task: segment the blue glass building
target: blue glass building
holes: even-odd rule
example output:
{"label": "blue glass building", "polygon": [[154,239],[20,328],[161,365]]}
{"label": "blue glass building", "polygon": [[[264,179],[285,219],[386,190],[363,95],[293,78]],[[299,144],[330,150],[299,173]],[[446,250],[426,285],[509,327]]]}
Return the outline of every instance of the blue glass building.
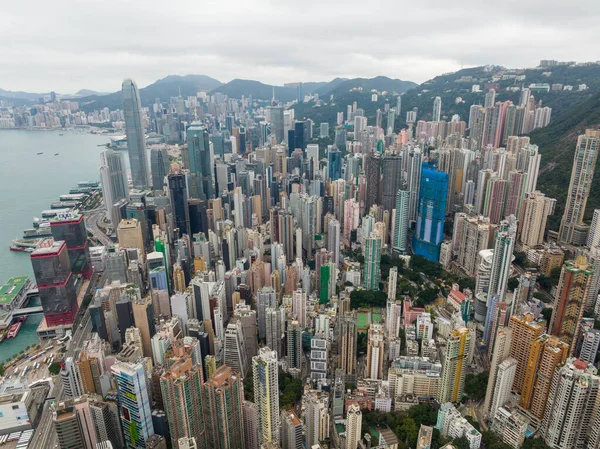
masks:
{"label": "blue glass building", "polygon": [[439,262],[440,250],[441,244],[444,238],[444,225],[448,187],[448,173],[436,171],[435,165],[424,162],[422,166],[419,196],[417,222],[412,244],[414,254],[422,256],[432,261]]}
{"label": "blue glass building", "polygon": [[328,170],[329,178],[333,181],[342,178],[342,153],[336,148],[334,147],[329,149],[328,154]]}

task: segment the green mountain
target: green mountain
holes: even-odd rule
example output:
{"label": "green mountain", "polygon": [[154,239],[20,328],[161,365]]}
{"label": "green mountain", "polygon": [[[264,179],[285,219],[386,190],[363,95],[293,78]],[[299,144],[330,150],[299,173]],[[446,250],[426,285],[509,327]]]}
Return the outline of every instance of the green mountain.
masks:
{"label": "green mountain", "polygon": [[260,100],[267,101],[272,99],[273,95],[273,87],[275,91],[275,97],[279,100],[285,102],[292,101],[297,98],[297,89],[295,88],[268,85],[254,80],[235,79],[230,82],[216,88],[210,92],[210,94],[221,93],[233,98],[240,98],[243,96],[247,98],[251,95],[254,100]]}
{"label": "green mountain", "polygon": [[326,95],[342,96],[353,89],[362,88],[363,93],[371,94],[371,90],[384,91],[391,92],[402,93],[417,86],[416,83],[409,81],[404,81],[397,79],[393,79],[383,76],[378,76],[373,78],[360,78],[350,79],[342,82],[329,91],[323,94]]}
{"label": "green mountain", "polygon": [[[557,199],[555,214],[549,218],[548,228],[557,230],[563,213],[573,165],[574,152],[578,136],[584,133],[587,128],[600,128],[600,91],[596,94],[564,111],[559,117],[554,117],[548,127],[536,130],[530,134],[531,142],[538,145],[542,156],[537,188],[548,196]],[[586,219],[591,219],[594,209],[600,208],[600,174],[597,166],[586,208]]]}
{"label": "green mountain", "polygon": [[[178,96],[180,92],[184,98],[188,96],[195,96],[198,91],[209,91],[223,84],[217,80],[204,75],[187,75],[183,76],[175,75],[170,75],[140,89],[140,97],[143,106],[148,106],[154,103],[156,98],[160,99],[164,102],[169,101],[169,98]],[[80,109],[86,111],[100,110],[106,107],[112,110],[122,108],[122,94],[120,90],[106,95],[94,95],[78,98]]]}

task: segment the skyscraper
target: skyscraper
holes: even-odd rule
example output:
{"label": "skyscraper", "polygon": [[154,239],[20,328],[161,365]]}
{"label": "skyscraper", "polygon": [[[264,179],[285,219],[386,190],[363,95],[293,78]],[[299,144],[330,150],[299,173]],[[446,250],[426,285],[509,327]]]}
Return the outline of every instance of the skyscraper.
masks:
{"label": "skyscraper", "polygon": [[459,401],[462,397],[466,372],[467,358],[472,343],[469,331],[466,327],[461,327],[452,330],[448,339],[445,351],[445,355],[438,395],[438,401],[441,403]]}
{"label": "skyscraper", "polygon": [[190,163],[189,170],[191,175],[189,197],[196,198],[206,201],[213,199],[214,195],[213,191],[212,174],[213,162],[211,157],[209,136],[208,132],[204,126],[197,124],[192,124],[187,130],[187,140]]}
{"label": "skyscraper", "polygon": [[278,144],[284,141],[284,108],[282,107],[273,106],[268,108],[270,113],[271,130],[276,139],[276,143]]}
{"label": "skyscraper", "polygon": [[206,407],[204,412],[207,419],[208,439],[209,447],[217,449],[244,449],[243,392],[242,378],[234,373],[231,368],[226,365],[222,365],[217,370],[203,385]]}
{"label": "skyscraper", "polygon": [[512,337],[510,345],[510,357],[516,359],[518,363],[513,384],[513,389],[520,393],[522,391],[529,357],[530,348],[534,340],[544,333],[544,325],[539,322],[534,321],[534,316],[531,312],[523,315],[512,315],[509,322],[509,327],[512,331]]}
{"label": "skyscraper", "polygon": [[528,193],[523,201],[523,209],[522,217],[519,222],[520,231],[519,236],[520,242],[529,247],[534,247],[543,243],[544,235],[548,216],[551,209],[552,200],[537,190],[536,192]]}
{"label": "skyscraper", "polygon": [[353,314],[346,314],[339,317],[338,325],[338,359],[337,363],[338,369],[341,369],[347,377],[352,378],[356,375],[356,355],[357,333],[357,317]]}
{"label": "skyscraper", "polygon": [[334,181],[341,178],[342,174],[342,155],[340,151],[334,146],[328,149],[328,175],[330,180]]}
{"label": "skyscraper", "polygon": [[338,267],[341,261],[340,256],[340,230],[340,222],[335,219],[331,219],[328,224],[327,239],[328,250],[333,256],[333,261]]}
{"label": "skyscraper", "polygon": [[156,191],[163,191],[164,179],[169,174],[169,156],[166,148],[151,148],[150,161],[152,181],[152,189]]}
{"label": "skyscraper", "polygon": [[281,449],[303,449],[303,441],[302,432],[303,428],[302,423],[298,418],[294,411],[283,410],[281,414],[282,436],[281,445]]}
{"label": "skyscraper", "polygon": [[171,210],[173,215],[174,225],[175,228],[179,229],[179,235],[181,236],[185,234],[191,237],[190,222],[186,177],[184,173],[179,172],[177,173],[172,173],[168,175],[168,180],[169,194],[171,202]]}
{"label": "skyscraper", "polygon": [[71,265],[71,269],[74,275],[82,274],[88,280],[92,274],[92,266],[90,260],[86,227],[84,220],[83,214],[75,211],[63,214],[60,214],[49,220],[51,228],[52,236],[55,241],[65,241]]}
{"label": "skyscraper", "polygon": [[98,442],[98,435],[96,434],[87,396],[77,398],[68,400],[54,404],[52,413],[53,415],[53,422],[60,449],[80,448],[83,449],[95,449]]}
{"label": "skyscraper", "polygon": [[576,261],[569,261],[564,264],[561,273],[560,278],[555,297],[552,316],[550,322],[549,333],[558,337],[564,342],[570,345],[569,353],[570,357],[574,354],[575,344],[578,338],[580,330],[580,324],[586,304],[587,298],[593,275],[593,271],[589,267],[587,259],[583,256],[579,256]]}
{"label": "skyscraper", "polygon": [[378,324],[372,324],[368,331],[367,354],[367,363],[365,375],[367,378],[374,379],[381,379],[383,375],[384,349],[384,334],[382,325]]}
{"label": "skyscraper", "polygon": [[[498,370],[499,365],[504,361],[509,358],[510,352],[510,348],[512,337],[512,329],[503,327],[499,327],[495,340],[490,368],[490,372],[488,380],[484,406],[483,410],[488,416],[493,417],[495,413],[490,412],[495,393],[495,387]],[[512,389],[512,385],[514,381],[514,373],[509,388]]]}
{"label": "skyscraper", "polygon": [[278,362],[276,353],[267,347],[259,348],[259,354],[252,359],[253,379],[253,387],[255,402],[258,408],[258,422],[259,444],[270,442],[279,444],[280,422],[279,401],[278,378]]}
{"label": "skyscraper", "polygon": [[302,347],[302,330],[297,321],[294,320],[289,323],[287,329],[287,348],[286,361],[289,369],[299,373],[302,367],[302,360],[303,356]]}
{"label": "skyscraper", "polygon": [[402,186],[404,182],[402,171],[402,158],[398,156],[387,155],[382,158],[382,178],[381,182],[382,188],[382,193],[381,204],[385,209],[391,213],[396,203],[398,191]]}
{"label": "skyscraper", "polygon": [[367,189],[365,193],[365,211],[369,211],[374,204],[380,204],[381,178],[381,158],[377,156],[372,155],[366,157],[365,177],[367,185]]}
{"label": "skyscraper", "polygon": [[436,96],[433,103],[433,106],[432,121],[437,122],[439,122],[441,118],[441,114],[442,102],[441,98],[438,96]]}
{"label": "skyscraper", "polygon": [[365,241],[364,269],[363,278],[363,288],[370,290],[378,290],[380,281],[381,272],[380,268],[382,240],[380,235],[373,231]]}
{"label": "skyscraper", "polygon": [[242,376],[246,375],[248,366],[247,363],[247,357],[241,321],[237,321],[234,323],[230,322],[225,330],[224,355],[224,363],[231,367],[234,371]]}
{"label": "skyscraper", "polygon": [[448,186],[448,174],[436,171],[435,168],[427,163],[423,163],[422,170],[419,198],[417,223],[415,233],[413,237],[413,250],[415,254],[420,255],[432,261],[438,262],[440,253],[440,246],[444,237],[444,226]]}
{"label": "skyscraper", "polygon": [[180,438],[195,438],[200,447],[206,447],[205,410],[203,406],[204,397],[202,393],[203,377],[202,364],[194,365],[191,358],[184,356],[169,361],[169,365],[160,378],[160,387],[169,424],[169,430],[174,448]]}
{"label": "skyscraper", "polygon": [[569,359],[556,373],[553,378],[551,390],[546,407],[546,411],[540,428],[542,436],[546,444],[554,449],[587,448],[588,439],[592,439],[590,447],[597,447],[598,421],[595,421],[595,405],[600,389],[600,379],[595,368],[578,359]]}
{"label": "skyscraper", "polygon": [[397,192],[395,202],[395,210],[394,231],[392,245],[393,251],[400,254],[405,254],[408,249],[409,210],[410,197],[410,193],[405,182]]}
{"label": "skyscraper", "polygon": [[144,127],[142,121],[140,96],[137,85],[132,79],[127,79],[122,82],[123,109],[128,150],[133,187],[142,190],[146,187],[150,186],[148,163],[146,152],[146,145]]}
{"label": "skyscraper", "polygon": [[348,407],[346,419],[346,449],[357,449],[359,441],[360,441],[362,432],[362,413],[358,404],[353,404]]}
{"label": "skyscraper", "polygon": [[124,434],[125,444],[127,449],[141,449],[145,448],[145,441],[154,431],[151,415],[150,401],[149,399],[144,366],[140,363],[118,362],[112,365],[111,370],[117,387],[117,391],[120,407],[120,411],[121,427]]}
{"label": "skyscraper", "polygon": [[494,388],[493,397],[490,407],[489,416],[495,416],[498,408],[503,406],[509,399],[516,371],[517,361],[512,358],[508,358],[501,362],[498,366]]}
{"label": "skyscraper", "polygon": [[491,268],[488,295],[493,295],[498,296],[499,300],[503,300],[506,292],[507,284],[511,272],[512,260],[514,259],[513,252],[517,228],[517,222],[515,216],[511,216],[506,220],[502,221],[496,233],[493,257]]}
{"label": "skyscraper", "polygon": [[304,415],[304,420],[306,436],[306,447],[312,447],[319,444],[329,438],[330,430],[329,398],[327,392],[320,390],[310,390],[304,394],[303,401],[305,410]]}
{"label": "skyscraper", "polygon": [[586,130],[585,135],[580,135],[578,139],[574,154],[573,168],[564,212],[561,222],[558,238],[559,242],[570,244],[585,244],[585,231],[579,229],[583,223],[584,214],[587,201],[589,195],[594,174],[598,151],[600,148],[600,131],[592,130]]}
{"label": "skyscraper", "polygon": [[115,228],[121,219],[113,209],[115,204],[121,200],[129,200],[129,194],[127,172],[126,167],[122,155],[109,149],[101,153],[101,158],[100,171],[103,194],[103,198],[105,203],[108,217]]}

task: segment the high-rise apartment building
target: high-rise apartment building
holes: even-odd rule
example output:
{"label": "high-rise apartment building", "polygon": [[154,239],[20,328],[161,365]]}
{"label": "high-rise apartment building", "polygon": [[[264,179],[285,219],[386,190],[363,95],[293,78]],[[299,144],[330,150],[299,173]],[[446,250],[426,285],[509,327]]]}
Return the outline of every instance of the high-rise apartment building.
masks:
{"label": "high-rise apartment building", "polygon": [[410,196],[406,183],[405,182],[396,193],[395,208],[394,231],[392,241],[392,248],[394,252],[401,254],[405,254],[408,249],[409,210]]}
{"label": "high-rise apartment building", "polygon": [[286,361],[289,369],[299,373],[302,367],[302,360],[303,356],[302,345],[302,329],[297,321],[294,320],[288,323],[287,332],[287,348]]}
{"label": "high-rise apartment building", "polygon": [[204,408],[204,397],[202,393],[203,377],[202,365],[193,365],[192,359],[187,357],[180,357],[169,361],[169,365],[160,378],[160,387],[169,425],[169,430],[173,446],[176,447],[179,438],[195,438],[201,447],[205,447],[206,437],[205,420],[206,412]]}
{"label": "high-rise apartment building", "polygon": [[337,367],[343,371],[346,376],[354,377],[356,374],[356,355],[357,333],[357,319],[355,315],[346,313],[346,314],[338,318],[338,335],[337,339],[338,343],[338,356]]}
{"label": "high-rise apartment building", "polygon": [[367,354],[367,363],[365,377],[372,379],[383,379],[384,347],[384,335],[383,326],[379,324],[372,324],[368,331]]}
{"label": "high-rise apartment building", "polygon": [[440,384],[440,389],[438,395],[438,399],[440,403],[451,402],[458,402],[462,397],[467,366],[467,360],[472,342],[469,330],[465,327],[460,327],[452,330],[448,339],[444,356],[442,374]]}
{"label": "high-rise apartment building", "polygon": [[552,200],[540,192],[536,191],[527,194],[523,202],[522,217],[519,221],[519,239],[522,244],[529,247],[534,247],[543,243],[547,219],[552,206]]}
{"label": "high-rise apartment building", "polygon": [[242,378],[234,373],[230,367],[222,364],[203,385],[206,408],[204,412],[207,419],[208,443],[211,448],[222,449],[244,449],[243,390]]}
{"label": "high-rise apartment building", "polygon": [[520,397],[520,406],[529,411],[540,420],[543,418],[552,382],[556,369],[566,361],[569,348],[567,344],[561,341],[556,337],[543,334],[532,342],[529,354],[523,387]]}
{"label": "high-rise apartment building", "polygon": [[441,115],[442,101],[440,97],[436,96],[433,103],[433,107],[432,120],[434,122],[439,122],[441,119]]}
{"label": "high-rise apartment building", "polygon": [[510,357],[518,361],[513,385],[513,389],[520,393],[523,389],[529,356],[530,349],[533,342],[545,332],[545,325],[540,322],[534,321],[534,315],[531,313],[526,313],[522,315],[512,315],[509,321],[509,327],[512,331],[512,337],[510,345]]}
{"label": "high-rise apartment building", "polygon": [[270,442],[279,444],[280,422],[279,399],[278,374],[278,361],[276,353],[267,347],[264,347],[259,349],[259,354],[252,359],[253,383],[254,398],[258,409],[258,425],[259,445]]}
{"label": "high-rise apartment building", "polygon": [[324,390],[311,390],[303,394],[304,416],[304,422],[306,438],[306,447],[312,447],[319,444],[329,438],[330,434],[329,396]]}
{"label": "high-rise apartment building", "polygon": [[598,151],[600,148],[600,131],[594,130],[586,130],[585,134],[579,136],[575,149],[572,173],[564,212],[561,222],[558,238],[559,242],[571,244],[585,244],[586,231],[580,229],[583,221],[587,200],[589,195],[594,174]]}
{"label": "high-rise apartment building", "polygon": [[224,354],[223,359],[225,364],[232,368],[234,372],[244,376],[246,375],[248,367],[245,341],[243,333],[242,324],[239,320],[234,323],[230,321],[225,330]]}
{"label": "high-rise apartment building", "polygon": [[594,448],[597,443],[598,423],[595,419],[595,406],[600,390],[600,379],[595,368],[580,360],[571,358],[555,373],[543,420],[540,428],[543,439],[548,446],[557,449],[586,448],[589,440]]}
{"label": "high-rise apartment building", "polygon": [[122,84],[123,106],[123,110],[128,151],[133,187],[140,190],[150,186],[150,181],[146,148],[145,132],[142,119],[142,110],[139,92],[136,82],[130,79],[125,79]]}
{"label": "high-rise apartment building", "polygon": [[[493,349],[493,354],[490,367],[490,372],[487,387],[483,410],[486,415],[492,417],[495,415],[491,413],[490,414],[493,398],[494,400],[495,388],[499,365],[504,361],[510,357],[510,349],[512,338],[512,329],[503,327],[499,327],[496,336]],[[512,384],[514,381],[514,374],[513,379],[509,388],[512,388]]]}
{"label": "high-rise apartment building", "polygon": [[359,443],[361,439],[362,429],[362,413],[360,408],[357,404],[353,404],[348,407],[346,419],[346,449],[357,449]]}
{"label": "high-rise apartment building", "polygon": [[281,424],[282,428],[281,433],[281,449],[303,449],[303,427],[301,422],[294,411],[289,411],[285,410],[281,412]]}
{"label": "high-rise apartment building", "polygon": [[580,330],[580,324],[586,304],[589,289],[591,285],[593,273],[588,264],[587,259],[583,256],[579,256],[576,261],[568,261],[563,266],[557,289],[553,307],[553,311],[549,327],[549,333],[558,337],[570,346],[569,355],[573,355],[575,350],[575,344],[578,338]]}
{"label": "high-rise apartment building", "polygon": [[498,365],[494,387],[493,395],[490,407],[489,416],[495,416],[498,408],[504,405],[509,399],[516,370],[517,362],[514,358],[507,358]]}

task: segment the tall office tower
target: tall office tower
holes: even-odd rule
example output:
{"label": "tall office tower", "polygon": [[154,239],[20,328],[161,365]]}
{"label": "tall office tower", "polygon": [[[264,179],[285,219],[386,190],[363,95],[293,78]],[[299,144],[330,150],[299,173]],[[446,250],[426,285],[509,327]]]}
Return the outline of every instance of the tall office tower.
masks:
{"label": "tall office tower", "polygon": [[506,292],[507,284],[511,271],[512,262],[514,258],[513,253],[517,227],[516,217],[512,216],[502,222],[496,232],[493,257],[491,268],[488,295],[494,295],[503,300]]}
{"label": "tall office tower", "polygon": [[553,311],[549,327],[549,333],[558,337],[570,346],[569,353],[570,356],[574,355],[576,343],[578,339],[581,326],[580,325],[583,314],[587,301],[593,275],[587,260],[584,256],[580,256],[574,261],[569,261],[564,264],[561,273],[557,289],[553,307]]}
{"label": "tall office tower", "polygon": [[254,398],[258,409],[258,423],[259,445],[270,442],[279,444],[280,421],[278,379],[278,362],[276,353],[267,347],[259,348],[259,354],[252,359],[253,383]]}
{"label": "tall office tower", "polygon": [[418,213],[419,199],[422,171],[422,150],[418,147],[410,147],[406,144],[403,148],[407,149],[403,155],[403,165],[405,165],[407,170],[407,175],[408,189],[410,193],[409,212],[409,220],[411,223],[416,222]]}
{"label": "tall office tower", "polygon": [[152,181],[152,189],[156,191],[163,191],[164,179],[169,173],[170,164],[169,161],[169,156],[166,148],[151,148],[150,162]]}
{"label": "tall office tower", "polygon": [[340,237],[340,223],[337,219],[333,219],[329,221],[328,227],[327,240],[328,250],[333,256],[333,261],[337,267],[341,264],[340,252],[340,244],[341,246]]}
{"label": "tall office tower", "polygon": [[116,402],[108,401],[103,401],[99,395],[94,398],[88,398],[90,410],[97,436],[99,441],[108,441],[112,444],[113,448],[119,448],[124,447],[124,444],[119,421],[119,408]]}
{"label": "tall office tower", "polygon": [[395,208],[394,231],[393,235],[392,248],[395,253],[404,254],[408,251],[408,240],[409,218],[410,195],[407,184],[403,183],[401,187],[397,192],[395,202]]}
{"label": "tall office tower", "polygon": [[138,88],[134,80],[127,79],[122,82],[123,107],[123,111],[125,122],[125,127],[130,165],[133,187],[140,190],[150,186],[150,181],[147,156],[146,151],[146,144],[144,128],[142,121],[141,104]]}
{"label": "tall office tower", "polygon": [[582,228],[586,204],[590,191],[595,169],[596,161],[600,144],[600,131],[592,130],[586,130],[585,135],[580,135],[575,149],[572,173],[564,212],[559,230],[558,241],[563,243],[580,245],[585,244],[584,238],[586,233]]}
{"label": "tall office tower", "polygon": [[[387,134],[389,135],[393,134],[395,125],[396,112],[393,108],[388,111],[387,118]],[[398,116],[400,112],[398,108]]]}
{"label": "tall office tower", "polygon": [[334,181],[342,177],[342,155],[340,151],[334,146],[328,149],[328,176],[331,181]]}
{"label": "tall office tower", "polygon": [[519,240],[524,246],[534,247],[543,243],[547,219],[551,209],[553,201],[537,190],[536,192],[528,193],[523,201],[523,205],[521,218],[519,222]]}
{"label": "tall office tower", "polygon": [[311,448],[319,444],[329,438],[330,434],[329,398],[327,392],[322,390],[311,390],[303,394],[304,416],[304,421],[306,441],[306,446]]}
{"label": "tall office tower", "polygon": [[140,251],[142,258],[145,254],[141,224],[136,218],[132,218],[130,219],[124,219],[119,222],[117,229],[117,238],[120,248],[136,248]]}
{"label": "tall office tower", "polygon": [[151,339],[156,332],[154,317],[154,311],[151,296],[147,296],[145,297],[139,297],[132,300],[132,308],[135,326],[135,327],[139,329],[141,335],[142,349],[145,357],[152,357],[152,348]]}
{"label": "tall office tower", "polygon": [[376,232],[371,232],[370,236],[365,241],[364,267],[363,278],[363,288],[369,290],[379,290],[379,286],[381,274],[380,266],[382,242],[381,236]]}
{"label": "tall office tower", "polygon": [[472,342],[469,330],[465,327],[461,327],[452,330],[448,339],[445,354],[438,396],[439,403],[452,402],[457,402],[462,398],[467,361]]}
{"label": "tall office tower", "polygon": [[270,113],[271,133],[275,136],[277,145],[285,140],[284,134],[284,108],[282,107],[272,106],[268,108]]}
{"label": "tall office tower", "polygon": [[98,437],[94,425],[87,397],[83,396],[75,399],[70,399],[54,404],[52,408],[52,420],[60,449],[69,449],[73,448],[82,449],[95,449],[98,442]]}
{"label": "tall office tower", "polygon": [[476,273],[481,261],[480,255],[480,251],[490,248],[491,242],[493,238],[493,227],[488,219],[481,216],[472,217],[464,213],[457,213],[454,220],[453,239],[452,247],[454,253],[457,257],[456,261],[463,269],[467,273],[473,277]]}
{"label": "tall office tower", "polygon": [[75,285],[75,277],[72,273],[67,247],[65,241],[54,241],[51,245],[40,247],[31,253],[31,262],[38,289],[45,320],[48,326],[71,325],[75,319],[78,309],[77,295]]}
{"label": "tall office tower", "polygon": [[180,173],[172,173],[168,175],[168,183],[171,206],[175,228],[179,229],[179,235],[181,236],[185,234],[191,237],[190,218],[188,204],[188,196],[186,178],[184,173],[178,172]]}
{"label": "tall office tower", "polygon": [[77,365],[72,357],[67,357],[62,364],[60,374],[61,380],[66,397],[75,398],[80,396],[84,393]]}
{"label": "tall office tower", "polygon": [[121,428],[123,431],[125,443],[127,449],[141,449],[145,448],[145,441],[150,435],[154,434],[154,430],[152,421],[150,403],[144,365],[140,363],[117,362],[112,365],[111,369],[117,388],[118,401],[120,405],[120,414]]}
{"label": "tall office tower", "polygon": [[241,322],[237,321],[234,323],[229,323],[226,328],[225,333],[224,355],[223,358],[225,364],[231,367],[234,371],[242,376],[245,376],[248,370],[246,349]]}
{"label": "tall office tower", "polygon": [[531,313],[526,313],[522,315],[512,315],[509,321],[509,327],[512,331],[512,337],[510,345],[510,357],[516,359],[518,363],[513,385],[513,389],[520,393],[522,392],[531,346],[533,342],[544,333],[545,325],[539,322],[534,321],[534,315]]}
{"label": "tall office tower", "polygon": [[383,373],[384,351],[384,337],[383,326],[379,324],[372,324],[368,331],[367,354],[367,364],[365,373],[365,377],[372,379],[382,379]]}
{"label": "tall office tower", "polygon": [[283,347],[284,327],[284,310],[280,308],[268,308],[265,310],[266,332],[266,343],[267,347],[272,348],[277,354],[278,359],[284,357]]}
{"label": "tall office tower", "polygon": [[192,359],[187,357],[179,357],[169,360],[169,365],[160,378],[160,387],[169,424],[169,430],[173,446],[176,447],[177,441],[181,438],[195,438],[201,447],[206,447],[206,425],[205,421],[206,411],[202,392],[203,378],[202,364],[194,365]]}
{"label": "tall office tower", "polygon": [[287,347],[286,362],[289,369],[299,373],[302,367],[302,360],[303,356],[302,345],[302,329],[297,321],[294,320],[289,322],[287,328],[287,339],[286,337]]}
{"label": "tall office tower", "polygon": [[546,405],[550,391],[553,377],[558,366],[564,364],[567,358],[569,348],[568,344],[562,342],[556,337],[543,334],[531,343],[523,388],[520,397],[520,406],[527,410],[536,417],[541,420],[544,416]]}
{"label": "tall office tower", "polygon": [[[509,358],[512,335],[512,329],[501,326],[498,329],[495,340],[493,350],[493,354],[491,362],[483,411],[488,416],[493,417],[496,413],[490,413],[493,399],[495,394],[495,388],[498,372],[498,368],[501,363]],[[514,374],[508,389],[510,390],[514,381]]]}
{"label": "tall office tower", "polygon": [[372,155],[366,157],[365,176],[367,187],[365,194],[364,210],[369,211],[374,204],[380,204],[381,180],[381,158],[377,156]]}
{"label": "tall office tower", "polygon": [[486,108],[494,106],[495,102],[496,93],[494,89],[490,89],[485,95],[484,106]]}
{"label": "tall office tower", "polygon": [[381,204],[385,210],[391,212],[395,207],[398,190],[402,188],[403,183],[402,166],[402,158],[399,156],[387,155],[382,158],[382,181],[381,179],[382,193]]}
{"label": "tall office tower", "polygon": [[52,236],[55,241],[65,241],[71,265],[72,272],[76,275],[81,274],[88,280],[91,276],[93,271],[90,259],[87,237],[87,233],[83,215],[76,212],[71,212],[64,214],[60,214],[49,220],[51,228]]}
{"label": "tall office tower", "polygon": [[419,196],[417,223],[412,245],[414,253],[435,262],[439,261],[440,247],[444,237],[444,226],[448,185],[448,174],[436,171],[435,168],[427,163],[423,163]]}
{"label": "tall office tower", "polygon": [[203,388],[206,406],[203,412],[207,418],[208,442],[209,447],[219,449],[244,449],[243,402],[244,400],[242,378],[234,373],[230,367],[222,364],[204,384]]}
{"label": "tall office tower", "polygon": [[120,220],[120,218],[113,209],[115,204],[121,200],[128,200],[129,198],[127,171],[122,155],[109,149],[101,153],[101,160],[100,171],[102,186],[103,196],[106,207],[108,217],[113,225],[116,226]]}
{"label": "tall office tower", "polygon": [[600,389],[600,379],[597,375],[597,369],[580,360],[572,358],[555,373],[543,420],[540,429],[544,440],[547,445],[555,449],[583,448],[588,446],[588,437],[592,447],[597,447],[598,423],[596,419],[596,404]]}
{"label": "tall office tower", "polygon": [[285,410],[281,412],[281,449],[303,449],[303,427],[301,422],[294,411],[290,410]]}
{"label": "tall office tower", "polygon": [[359,443],[361,439],[362,429],[362,414],[359,404],[353,404],[348,407],[347,411],[346,422],[346,449],[357,449]]}
{"label": "tall office tower", "polygon": [[214,197],[212,178],[212,172],[213,162],[211,157],[208,131],[202,125],[194,124],[186,130],[190,164],[189,168],[191,176],[189,197],[196,198],[206,201],[206,202]]}
{"label": "tall office tower", "polygon": [[485,113],[485,108],[480,105],[472,105],[470,108],[469,121],[468,125],[469,129],[470,143],[470,149],[474,151],[480,150],[482,146],[483,134],[483,129]]}
{"label": "tall office tower", "polygon": [[438,96],[434,98],[433,106],[432,121],[435,122],[439,122],[441,119],[441,114],[442,102],[441,98]]}
{"label": "tall office tower", "polygon": [[257,320],[258,326],[258,336],[259,340],[264,341],[266,338],[266,308],[277,308],[277,295],[275,291],[272,287],[263,287],[258,290],[256,297]]}
{"label": "tall office tower", "polygon": [[356,315],[347,313],[339,317],[337,326],[338,328],[338,334],[337,338],[338,344],[338,350],[337,367],[344,372],[347,378],[353,378],[356,374],[356,355],[357,333],[357,320]]}

